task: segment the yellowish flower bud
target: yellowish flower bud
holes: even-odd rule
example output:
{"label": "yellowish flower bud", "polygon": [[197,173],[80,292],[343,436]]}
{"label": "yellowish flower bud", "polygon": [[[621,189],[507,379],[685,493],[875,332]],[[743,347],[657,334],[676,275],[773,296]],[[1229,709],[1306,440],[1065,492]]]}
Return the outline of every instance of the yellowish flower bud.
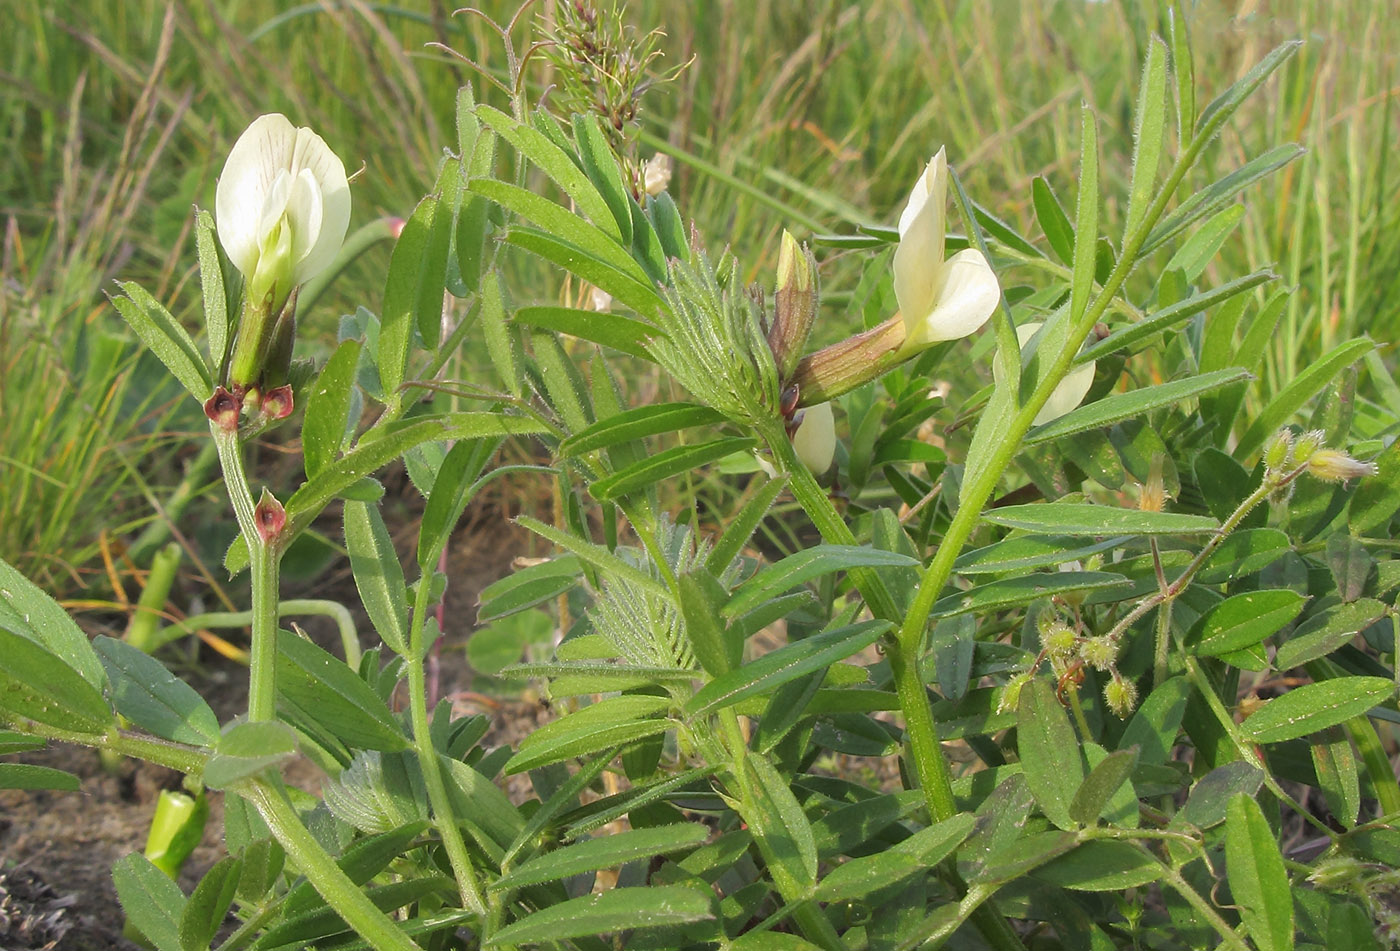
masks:
{"label": "yellowish flower bud", "polygon": [[1279,430],[1270,440],[1265,449],[1263,458],[1267,470],[1276,472],[1282,469],[1286,464],[1291,453],[1292,445],[1292,434],[1287,430]]}
{"label": "yellowish flower bud", "polygon": [[1042,633],[1042,644],[1048,656],[1055,660],[1066,660],[1074,654],[1077,639],[1075,634],[1067,625],[1060,621],[1055,621]]}
{"label": "yellowish flower bud", "polygon": [[777,278],[775,298],[775,318],[767,337],[781,380],[786,380],[791,376],[803,354],[808,336],[817,311],[816,263],[809,250],[801,246],[791,234],[784,230],[777,269]]}
{"label": "yellowish flower bud", "polygon": [[648,195],[656,196],[667,190],[672,175],[670,157],[659,153],[643,163],[643,184],[644,190]]}
{"label": "yellowish flower bud", "polygon": [[1119,644],[1114,640],[1103,636],[1086,639],[1080,644],[1079,653],[1082,660],[1089,666],[1097,670],[1105,671],[1111,668],[1117,657],[1119,650]]}
{"label": "yellowish flower bud", "polygon": [[1104,694],[1106,704],[1111,711],[1121,719],[1125,719],[1134,711],[1137,700],[1137,689],[1134,683],[1116,675],[1105,687]]}
{"label": "yellowish flower bud", "polygon": [[1358,461],[1343,451],[1325,448],[1316,450],[1307,459],[1308,471],[1317,478],[1331,482],[1339,482],[1376,474],[1378,470],[1374,463]]}
{"label": "yellowish flower bud", "polygon": [[1326,433],[1321,430],[1311,430],[1300,435],[1294,442],[1291,455],[1294,465],[1299,465],[1308,463],[1313,454],[1326,445]]}

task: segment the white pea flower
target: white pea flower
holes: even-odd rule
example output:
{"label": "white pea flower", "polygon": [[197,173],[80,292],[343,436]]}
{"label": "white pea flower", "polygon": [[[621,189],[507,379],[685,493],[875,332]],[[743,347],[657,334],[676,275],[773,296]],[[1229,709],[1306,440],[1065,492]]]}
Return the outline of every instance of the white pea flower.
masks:
{"label": "white pea flower", "polygon": [[836,442],[834,427],[834,417],[830,402],[826,402],[807,408],[792,438],[793,446],[798,456],[814,475],[820,475],[826,472],[833,462]]}
{"label": "white pea flower", "polygon": [[[1040,425],[1061,417],[1079,406],[1092,385],[1095,371],[1095,363],[1091,361],[1071,369],[1057,385],[1033,421],[1034,425]],[[1016,327],[1018,342],[1023,348],[1043,325],[1038,322],[1027,322]],[[999,386],[1002,379],[999,360],[993,363],[993,375]]]}
{"label": "white pea flower", "polygon": [[967,248],[945,259],[947,168],[945,150],[939,149],[915,184],[898,223],[900,241],[893,258],[894,288],[906,330],[902,352],[914,353],[938,342],[963,338],[982,327],[997,307],[1001,296],[998,280],[986,259],[977,249]]}
{"label": "white pea flower", "polygon": [[293,290],[326,269],[338,255],[349,223],[351,199],[343,161],[309,128],[297,128],[282,114],[266,114],[255,119],[234,144],[218,181],[215,204],[217,233],[227,255],[245,278],[245,301],[230,369],[230,381],[240,386],[257,383],[274,342],[274,326]]}
{"label": "white pea flower", "polygon": [[277,267],[289,266],[287,291],[313,277],[331,264],[341,247],[349,223],[351,199],[343,162],[310,128],[297,128],[282,114],[266,114],[255,119],[234,144],[219,179],[216,194],[217,235],[230,259],[248,281],[268,265],[263,258],[275,254]]}

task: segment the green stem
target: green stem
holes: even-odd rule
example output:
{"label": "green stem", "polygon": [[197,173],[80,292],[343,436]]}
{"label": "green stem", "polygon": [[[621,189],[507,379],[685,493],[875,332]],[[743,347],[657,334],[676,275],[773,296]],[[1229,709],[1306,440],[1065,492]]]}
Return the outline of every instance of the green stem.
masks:
{"label": "green stem", "polygon": [[[931,817],[935,822],[950,818],[957,810],[951,787],[951,774],[942,752],[925,686],[919,671],[919,644],[912,649],[904,642],[889,642],[888,653],[909,741],[910,756],[919,787],[923,790]],[[798,459],[784,430],[776,422],[761,433],[781,471],[789,475],[789,488],[828,543],[854,546],[856,540],[851,530],[805,465]],[[901,614],[883,581],[871,569],[852,569],[850,575],[875,616],[898,623]]]}
{"label": "green stem", "polygon": [[424,661],[427,651],[423,636],[431,591],[428,577],[419,581],[410,628],[410,640],[406,670],[410,694],[409,706],[416,750],[433,814],[458,885],[463,905],[484,919],[487,908],[459,827],[442,774],[439,757],[431,738],[427,707]]}
{"label": "green stem", "polygon": [[[783,865],[769,856],[767,838],[760,832],[764,827],[749,820],[749,827],[756,831],[755,841],[765,858],[769,873],[783,900],[792,907],[792,916],[807,939],[827,951],[844,951],[844,946],[834,927],[824,914],[807,899],[809,890],[787,873]],[[746,762],[749,752],[736,715],[732,707],[720,711],[721,730],[730,762],[729,771],[740,787],[739,801],[747,807],[760,793],[751,786]]]}
{"label": "green stem", "polygon": [[[957,814],[948,764],[943,754],[925,685],[919,672],[918,655],[899,641],[888,641],[887,651],[905,725],[914,775],[923,795],[932,821],[941,821]],[[855,544],[855,536],[805,465],[798,459],[783,428],[775,423],[759,430],[780,470],[790,477],[789,488],[827,542],[834,544]],[[980,907],[985,895],[968,906],[978,930],[992,947],[1008,951],[1024,947],[1007,921],[990,906]],[[870,569],[852,569],[850,575],[874,615],[898,623],[900,612],[883,581]]]}
{"label": "green stem", "polygon": [[1230,739],[1242,760],[1260,766],[1264,785],[1275,796],[1331,840],[1335,841],[1336,835],[1328,826],[1305,809],[1282,788],[1271,772],[1260,763],[1261,755],[1251,740],[1244,736],[1210,683],[1195,657],[1187,655],[1185,660],[1188,676]]}
{"label": "green stem", "polygon": [[951,786],[951,775],[939,741],[926,687],[920,674],[917,657],[910,657],[899,643],[890,644],[887,652],[909,741],[910,757],[932,821],[940,822],[958,813]]}
{"label": "green stem", "polygon": [[[337,626],[348,666],[358,668],[362,654],[353,616],[347,608],[339,602],[321,599],[287,599],[278,602],[277,609],[278,618],[313,615],[331,618]],[[250,610],[235,612],[211,612],[192,616],[163,628],[155,639],[153,649],[205,628],[236,628],[249,626],[254,613]]]}
{"label": "green stem", "polygon": [[1095,735],[1091,729],[1085,714],[1078,690],[1067,691],[1074,720],[1080,733],[1081,743],[1086,743],[1092,741]]}
{"label": "green stem", "polygon": [[347,924],[379,951],[421,951],[421,947],[401,931],[391,919],[375,905],[336,863],[305,827],[291,804],[280,791],[263,782],[255,781],[239,790],[251,800],[275,837],[315,889]]}
{"label": "green stem", "polygon": [[[1266,475],[1260,486],[1237,507],[1176,579],[1169,585],[1142,600],[1105,635],[1113,640],[1121,637],[1129,627],[1159,605],[1169,605],[1185,591],[1191,581],[1228,536],[1232,533],[1249,513],[1273,491],[1290,483],[1300,476],[1305,466],[1276,476]],[[1165,649],[1159,632],[1159,640],[1156,646],[1161,662],[1165,665]],[[1159,678],[1154,680],[1154,684],[1162,682]]]}
{"label": "green stem", "polygon": [[1161,685],[1167,679],[1169,667],[1170,628],[1173,600],[1166,600],[1158,614],[1156,625],[1156,640],[1154,652],[1153,683],[1154,688]]}
{"label": "green stem", "polygon": [[278,579],[281,551],[275,544],[264,543],[258,531],[238,432],[224,430],[211,420],[210,425],[224,475],[225,486],[250,555],[250,575],[252,603],[248,722],[272,721],[276,714],[275,671],[277,620]]}
{"label": "green stem", "polygon": [[124,757],[139,759],[174,770],[197,779],[201,776],[208,759],[209,751],[152,737],[113,730],[105,734],[92,734],[66,730],[20,718],[8,719],[0,714],[0,723],[26,734],[112,752]]}
{"label": "green stem", "polygon": [[1221,947],[1227,946],[1238,951],[1251,951],[1250,947],[1208,901],[1193,888],[1175,868],[1162,864],[1165,880],[1219,933],[1223,940]]}
{"label": "green stem", "polygon": [[254,906],[250,915],[248,905],[240,905],[239,913],[247,915],[235,931],[217,947],[214,951],[239,951],[254,941],[265,924],[281,910],[283,905],[283,897],[270,895],[261,902]]}
{"label": "green stem", "polygon": [[275,672],[279,582],[280,552],[272,545],[263,544],[257,536],[249,538],[245,535],[250,547],[250,573],[252,604],[252,617],[249,668],[248,722],[270,721],[276,718],[276,695]]}

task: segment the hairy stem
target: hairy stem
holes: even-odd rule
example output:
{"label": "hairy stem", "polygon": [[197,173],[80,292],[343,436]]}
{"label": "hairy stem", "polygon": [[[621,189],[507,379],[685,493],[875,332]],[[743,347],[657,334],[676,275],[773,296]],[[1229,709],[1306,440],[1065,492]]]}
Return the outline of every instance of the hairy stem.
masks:
{"label": "hairy stem", "polygon": [[211,421],[211,431],[217,447],[227,491],[250,556],[250,574],[252,602],[248,722],[273,720],[276,712],[275,674],[278,586],[281,549],[273,543],[264,543],[257,529],[252,498],[248,484],[241,443],[237,432],[224,430]]}
{"label": "hairy stem", "polygon": [[455,816],[443,776],[438,755],[430,735],[426,696],[424,628],[429,606],[430,588],[429,579],[425,577],[419,581],[410,629],[410,640],[406,670],[410,694],[409,704],[415,747],[435,820],[456,879],[464,906],[484,918],[486,905]]}
{"label": "hairy stem", "polygon": [[303,825],[294,808],[281,791],[264,782],[256,781],[238,790],[250,799],[275,837],[313,886],[336,912],[373,947],[382,951],[421,951],[420,946],[400,930],[388,916],[372,903],[363,890],[353,882]]}
{"label": "hairy stem", "polygon": [[1176,869],[1162,865],[1166,882],[1202,916],[1222,937],[1222,947],[1227,947],[1241,951],[1250,951],[1250,947],[1209,902],[1192,887]]}
{"label": "hairy stem", "polygon": [[255,536],[250,541],[250,573],[252,604],[252,621],[249,665],[250,669],[248,711],[249,723],[276,719],[275,669],[279,582],[280,552],[270,545],[265,545]]}

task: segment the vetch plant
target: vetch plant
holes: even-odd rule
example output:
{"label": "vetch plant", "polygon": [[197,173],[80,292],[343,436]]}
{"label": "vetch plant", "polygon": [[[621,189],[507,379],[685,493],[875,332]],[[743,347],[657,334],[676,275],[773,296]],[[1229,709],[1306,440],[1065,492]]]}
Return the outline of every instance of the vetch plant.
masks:
{"label": "vetch plant", "polygon": [[[210,347],[207,356],[151,295],[129,283],[115,305],[208,414],[241,533],[224,566],[253,580],[249,712],[224,725],[191,687],[129,643],[85,637],[52,600],[0,562],[0,714],[13,744],[60,739],[164,763],[223,797],[228,854],[189,896],[140,855],[113,871],[130,920],[161,951],[207,947],[229,909],[240,923],[220,948],[276,947],[909,950],[926,947],[1364,947],[1391,926],[1384,898],[1400,843],[1400,793],[1382,735],[1395,710],[1397,422],[1355,410],[1365,340],[1346,341],[1277,393],[1254,393],[1242,351],[1278,318],[1267,270],[1206,283],[1218,231],[1211,222],[1278,162],[1253,160],[1191,193],[1184,185],[1208,144],[1295,48],[1282,46],[1199,111],[1184,22],[1148,42],[1120,229],[1100,222],[1099,117],[1085,107],[1073,218],[1043,180],[1030,186],[1039,237],[1027,237],[971,201],[941,151],[923,172],[897,228],[782,241],[771,295],[725,247],[706,247],[668,192],[645,194],[605,127],[620,99],[563,117],[528,101],[528,63],[504,27],[506,110],[459,93],[456,144],[398,238],[380,299],[342,320],[340,343],[312,380],[274,388],[266,363],[241,382],[219,374],[229,323],[213,220],[195,221]],[[510,748],[483,747],[488,721],[429,701],[424,660],[436,640],[442,552],[480,487],[496,478],[540,480],[558,501],[554,521],[520,518],[552,551],[481,592],[479,621],[548,617],[558,643],[502,674],[543,684],[558,715]],[[278,623],[277,561],[320,513],[338,509],[354,581],[377,638],[362,656],[339,658]],[[259,207],[248,281],[292,299],[297,261],[312,260],[311,180],[277,163]],[[242,446],[299,406],[305,481],[283,501],[253,489]],[[380,512],[379,468],[404,455],[425,500],[407,572]],[[821,298],[822,247],[873,252],[844,312]],[[570,0],[560,68],[593,69],[581,48],[600,12]],[[757,451],[771,469],[701,506],[698,492]],[[491,353],[494,379],[452,380],[453,354],[469,340]],[[319,796],[287,790],[279,768],[300,754],[326,771]],[[821,540],[779,551],[755,541],[768,526],[800,518]],[[850,337],[815,353],[804,352],[814,322],[847,321]],[[496,452],[506,438],[531,439],[543,463],[502,466]],[[578,281],[612,298],[610,312],[574,306]],[[883,774],[839,768],[847,756],[890,760]],[[846,451],[835,453],[834,396],[841,396]],[[529,780],[525,802],[506,796],[503,775]],[[572,278],[542,290],[539,261]],[[6,781],[61,783],[20,766]],[[993,340],[958,343],[990,321]]]}

